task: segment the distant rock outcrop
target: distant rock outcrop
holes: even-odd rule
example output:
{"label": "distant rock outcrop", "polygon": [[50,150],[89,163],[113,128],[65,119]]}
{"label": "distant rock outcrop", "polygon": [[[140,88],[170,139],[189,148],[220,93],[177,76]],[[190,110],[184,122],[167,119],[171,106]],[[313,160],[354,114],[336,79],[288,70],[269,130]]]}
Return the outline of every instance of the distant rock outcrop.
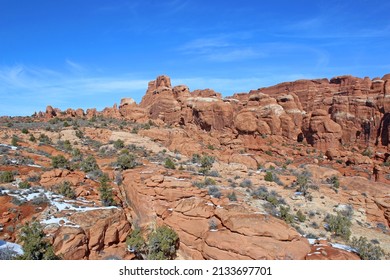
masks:
{"label": "distant rock outcrop", "polygon": [[353,143],[361,140],[363,136],[362,126],[364,122],[369,123],[371,133],[367,136],[370,142],[384,146],[388,146],[390,142],[389,126],[390,122],[390,73],[380,78],[359,78],[347,75],[326,79],[300,80],[292,82],[286,82],[270,87],[253,90],[248,93],[235,94],[231,97],[222,98],[221,94],[209,89],[191,91],[187,86],[183,85],[172,86],[170,78],[165,75],[159,76],[153,81],[149,82],[147,90],[139,105],[131,98],[123,98],[119,106],[105,108],[102,112],[98,112],[94,109],[88,109],[85,114],[82,109],[61,111],[48,106],[45,113],[36,114],[45,118],[62,117],[85,117],[89,118],[99,115],[112,118],[122,118],[136,122],[145,123],[150,119],[170,125],[196,125],[200,130],[226,132],[235,137],[239,135],[247,135],[254,137],[268,135],[281,136],[294,141],[305,141],[324,151],[330,148],[336,148],[342,143]]}

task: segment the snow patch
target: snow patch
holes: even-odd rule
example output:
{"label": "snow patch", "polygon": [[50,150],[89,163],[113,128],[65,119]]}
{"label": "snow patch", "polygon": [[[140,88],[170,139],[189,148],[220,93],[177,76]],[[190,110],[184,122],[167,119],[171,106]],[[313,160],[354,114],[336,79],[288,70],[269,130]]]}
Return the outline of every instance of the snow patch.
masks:
{"label": "snow patch", "polygon": [[21,245],[14,243],[8,242],[1,240],[0,241],[0,250],[9,249],[15,251],[18,255],[22,255],[24,253]]}

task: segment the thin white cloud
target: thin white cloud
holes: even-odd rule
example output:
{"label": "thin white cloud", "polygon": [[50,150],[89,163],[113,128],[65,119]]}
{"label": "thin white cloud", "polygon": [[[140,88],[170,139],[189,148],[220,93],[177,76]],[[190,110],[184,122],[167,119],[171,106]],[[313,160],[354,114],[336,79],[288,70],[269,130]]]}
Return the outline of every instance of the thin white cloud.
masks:
{"label": "thin white cloud", "polygon": [[[0,115],[30,115],[36,111],[44,111],[47,105],[51,105],[64,109],[72,107],[80,107],[86,109],[92,107],[96,107],[100,109],[120,101],[120,98],[129,96],[139,101],[146,90],[149,80],[140,79],[124,75],[116,77],[108,76],[95,76],[81,77],[72,73],[61,73],[43,68],[33,67],[29,67],[22,65],[18,65],[13,67],[0,67],[0,96],[4,99],[0,106]],[[18,104],[18,111],[13,111],[13,104]]]}
{"label": "thin white cloud", "polygon": [[192,56],[196,59],[203,59],[216,62],[226,62],[246,60],[260,57],[264,55],[262,51],[250,45],[247,45],[245,41],[248,37],[248,33],[244,35],[240,34],[235,34],[220,34],[213,37],[205,38],[198,38],[190,41],[184,44],[180,47],[177,50],[184,55]]}
{"label": "thin white cloud", "polygon": [[79,63],[77,63],[69,59],[66,59],[65,62],[68,67],[70,70],[70,71],[74,72],[79,73],[85,72],[87,69]]}

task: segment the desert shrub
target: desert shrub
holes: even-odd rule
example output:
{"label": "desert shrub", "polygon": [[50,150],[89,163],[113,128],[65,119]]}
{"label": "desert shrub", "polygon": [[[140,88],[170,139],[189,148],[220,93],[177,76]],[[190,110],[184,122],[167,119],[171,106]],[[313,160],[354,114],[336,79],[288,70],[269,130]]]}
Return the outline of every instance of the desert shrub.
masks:
{"label": "desert shrub", "polygon": [[60,139],[57,143],[57,147],[61,150],[69,152],[70,151],[72,151],[72,146],[69,140],[61,141]]}
{"label": "desert shrub", "polygon": [[84,135],[82,131],[78,129],[77,129],[75,133],[76,137],[80,138],[81,140],[84,136]]}
{"label": "desert shrub", "polygon": [[53,168],[57,168],[70,169],[70,164],[68,160],[62,155],[57,155],[59,156],[54,156],[50,159],[52,159],[52,166]]}
{"label": "desert shrub", "polygon": [[14,146],[18,146],[19,138],[15,135],[12,136],[11,145]]}
{"label": "desert shrub", "polygon": [[72,187],[71,188],[71,184],[69,181],[65,181],[61,183],[56,187],[58,193],[64,196],[65,197],[72,199],[75,199],[76,197],[76,195]]}
{"label": "desert shrub", "polygon": [[216,183],[216,181],[214,179],[206,177],[203,181],[196,181],[192,182],[193,185],[199,188],[203,188],[207,186],[215,185]]}
{"label": "desert shrub", "polygon": [[31,202],[32,204],[37,205],[45,204],[49,203],[49,199],[45,195],[41,193],[42,194],[40,194],[32,199]]}
{"label": "desert shrub", "polygon": [[173,259],[176,255],[176,251],[178,247],[179,243],[178,244],[179,238],[176,232],[170,228],[166,226],[161,226],[151,233],[148,238],[148,250],[147,259],[152,260],[169,260]]}
{"label": "desert shrub", "polygon": [[32,134],[30,134],[29,141],[34,142],[36,142],[36,139],[34,135]]}
{"label": "desert shrub", "polygon": [[80,164],[80,170],[81,170],[87,173],[97,170],[99,170],[99,167],[97,163],[95,158],[91,155],[88,155]]}
{"label": "desert shrub", "polygon": [[280,218],[287,222],[288,224],[292,224],[294,220],[293,214],[292,216],[290,213],[290,207],[288,206],[280,206],[279,211],[280,209]]}
{"label": "desert shrub", "polygon": [[251,180],[249,179],[244,179],[239,185],[240,187],[245,188],[249,188],[253,186],[253,184]]}
{"label": "desert shrub", "polygon": [[117,139],[113,144],[116,149],[118,150],[124,148],[124,141],[120,139]]}
{"label": "desert shrub", "polygon": [[78,148],[73,148],[71,152],[72,160],[73,162],[77,162],[82,160],[83,156],[81,152]]}
{"label": "desert shrub", "polygon": [[273,180],[273,176],[272,172],[268,171],[267,170],[265,177],[264,175],[264,180],[269,182],[273,182],[274,178]]}
{"label": "desert shrub", "polygon": [[215,150],[215,149],[214,145],[210,144],[209,145],[208,143],[207,148],[211,150]]}
{"label": "desert shrub", "polygon": [[27,128],[24,128],[20,131],[24,134],[28,134],[29,132]]}
{"label": "desert shrub", "polygon": [[368,148],[366,148],[362,153],[363,156],[372,157],[373,156],[373,152],[372,149]]}
{"label": "desert shrub", "polygon": [[218,187],[216,186],[210,186],[208,189],[208,194],[213,197],[218,198],[220,198],[222,195]]}
{"label": "desert shrub", "polygon": [[351,222],[348,217],[346,217],[338,213],[337,215],[333,215],[329,214],[326,216],[325,221],[328,225],[327,226],[327,230],[334,233],[336,235],[341,237],[346,240],[349,240],[349,238],[351,234],[350,225],[351,227]]}
{"label": "desert shrub", "polygon": [[46,240],[46,236],[39,222],[33,222],[31,223],[27,223],[21,228],[21,232],[19,240],[23,245],[23,251],[24,251],[23,255],[17,257],[18,259],[27,260],[56,260],[60,258],[54,254],[54,250],[51,244]]}
{"label": "desert shrub", "polygon": [[0,173],[0,183],[9,183],[13,181],[14,181],[14,176],[12,172],[10,171],[5,171]]}
{"label": "desert shrub", "polygon": [[31,187],[31,184],[27,181],[22,181],[24,182],[20,182],[18,185],[19,188],[22,189],[27,189]]}
{"label": "desert shrub", "polygon": [[208,175],[212,177],[220,177],[220,175],[218,171],[215,170],[211,170],[213,171],[210,171]]}
{"label": "desert shrub", "polygon": [[353,237],[350,243],[350,246],[354,248],[357,252],[360,257],[364,260],[380,260],[384,256],[384,252],[382,248],[378,245],[369,242],[366,237],[358,237],[360,238]]}
{"label": "desert shrub", "polygon": [[118,156],[117,161],[117,165],[121,170],[131,169],[135,168],[138,164],[136,160],[136,156],[133,154],[126,154],[126,153]]}
{"label": "desert shrub", "polygon": [[337,176],[333,176],[331,177],[326,179],[326,182],[329,184],[331,184],[331,189],[332,189],[337,193],[340,186],[339,178]]}
{"label": "desert shrub", "polygon": [[297,182],[298,187],[297,191],[300,192],[302,192],[304,194],[307,192],[308,188],[308,178],[305,174],[301,174],[297,176],[296,184]]}
{"label": "desert shrub", "polygon": [[41,178],[39,174],[34,174],[29,177],[27,179],[28,182],[38,182],[42,179]]}
{"label": "desert shrub", "polygon": [[109,184],[109,179],[107,174],[104,174],[100,177],[99,182],[100,180],[100,185],[99,189],[100,197],[101,201],[104,206],[113,206],[116,204],[114,200],[113,193],[113,191]]}
{"label": "desert shrub", "polygon": [[213,218],[209,220],[209,230],[217,230],[217,225],[218,227],[216,220],[215,222],[215,218],[214,220]]}
{"label": "desert shrub", "polygon": [[306,215],[300,210],[299,209],[296,213],[296,216],[299,222],[305,222],[306,220]]}
{"label": "desert shrub", "polygon": [[229,194],[228,193],[228,197],[229,201],[237,201],[237,197],[235,192],[234,191],[232,192]]}
{"label": "desert shrub", "polygon": [[50,144],[51,142],[50,138],[46,135],[41,133],[38,139],[39,142],[43,144]]}
{"label": "desert shrub", "polygon": [[282,197],[274,191],[269,192],[267,188],[263,186],[262,186],[251,192],[251,196],[255,199],[260,199],[264,200],[268,202],[274,206],[276,206],[280,204],[286,204]]}
{"label": "desert shrub", "polygon": [[130,251],[136,253],[136,254],[145,251],[146,247],[146,242],[142,235],[142,232],[140,228],[135,228],[126,239],[126,243]]}
{"label": "desert shrub", "polygon": [[200,160],[201,158],[199,154],[193,154],[192,157],[192,161],[191,159],[192,163],[196,164],[194,163],[200,163]]}
{"label": "desert shrub", "polygon": [[344,216],[348,218],[351,218],[352,217],[354,213],[353,206],[348,204],[349,205],[342,205],[343,207],[338,210],[338,214],[339,213]]}
{"label": "desert shrub", "polygon": [[170,158],[166,158],[164,163],[164,167],[170,169],[175,169],[176,167],[174,163]]}
{"label": "desert shrub", "polygon": [[207,174],[211,168],[215,160],[215,158],[211,156],[205,155],[200,159],[200,163],[201,167],[199,171],[199,172],[203,174]]}

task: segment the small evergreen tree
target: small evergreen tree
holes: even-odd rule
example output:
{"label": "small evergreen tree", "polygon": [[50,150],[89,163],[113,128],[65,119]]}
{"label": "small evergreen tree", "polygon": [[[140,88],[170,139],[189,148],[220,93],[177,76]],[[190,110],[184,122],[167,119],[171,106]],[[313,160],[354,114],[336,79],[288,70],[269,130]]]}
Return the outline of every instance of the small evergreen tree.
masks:
{"label": "small evergreen tree", "polygon": [[97,170],[99,170],[99,166],[98,166],[95,158],[91,155],[89,155],[81,162],[80,167],[81,170],[87,173],[90,172]]}
{"label": "small evergreen tree", "polygon": [[72,199],[74,199],[76,198],[76,194],[74,190],[72,189],[71,184],[69,181],[65,181],[58,185],[57,190],[58,188],[58,193],[64,196],[65,197]]}
{"label": "small evergreen tree", "polygon": [[59,156],[53,156],[52,159],[52,167],[55,168],[61,168],[68,169],[70,168],[70,164],[68,160],[62,155],[57,155]]}
{"label": "small evergreen tree", "polygon": [[125,153],[120,155],[119,154],[117,161],[117,166],[123,170],[135,168],[138,164],[136,160],[136,156],[133,154],[129,154]]}
{"label": "small evergreen tree", "polygon": [[175,257],[177,248],[178,248],[178,244],[179,238],[176,232],[170,228],[166,226],[159,227],[149,235],[148,242],[148,253],[147,258],[150,260],[171,260]]}
{"label": "small evergreen tree", "polygon": [[18,259],[25,260],[56,260],[61,259],[55,255],[54,250],[52,246],[45,238],[45,233],[44,233],[41,225],[37,222],[33,222],[31,223],[26,223],[21,229],[21,233],[19,238],[21,243],[23,244],[23,248],[24,254],[18,257]]}
{"label": "small evergreen tree", "polygon": [[384,256],[384,252],[382,248],[378,245],[375,245],[369,242],[368,241],[366,237],[359,237],[359,239],[355,237],[353,237],[351,242],[351,246],[356,249],[359,256],[364,260],[380,260]]}
{"label": "small evergreen tree", "polygon": [[264,179],[265,181],[272,182],[274,181],[272,172],[268,171],[267,171],[265,176]]}
{"label": "small evergreen tree", "polygon": [[116,149],[118,150],[124,148],[124,144],[123,140],[119,139],[117,139],[113,144]]}
{"label": "small evergreen tree", "polygon": [[166,158],[165,162],[164,163],[164,167],[170,169],[174,169],[176,168],[174,163],[170,158]]}
{"label": "small evergreen tree", "polygon": [[114,206],[115,204],[114,198],[113,197],[113,193],[112,189],[109,184],[109,179],[107,174],[103,174],[100,178],[99,180],[100,182],[99,193],[100,191],[100,198],[104,206]]}
{"label": "small evergreen tree", "polygon": [[336,215],[329,215],[328,214],[324,221],[328,223],[328,230],[336,235],[341,237],[346,240],[349,240],[349,238],[351,234],[350,225],[351,227],[351,222],[348,217],[343,216],[339,213],[338,212],[336,217]]}
{"label": "small evergreen tree", "polygon": [[9,183],[14,181],[14,176],[12,172],[10,171],[5,171],[0,173],[0,183]]}

